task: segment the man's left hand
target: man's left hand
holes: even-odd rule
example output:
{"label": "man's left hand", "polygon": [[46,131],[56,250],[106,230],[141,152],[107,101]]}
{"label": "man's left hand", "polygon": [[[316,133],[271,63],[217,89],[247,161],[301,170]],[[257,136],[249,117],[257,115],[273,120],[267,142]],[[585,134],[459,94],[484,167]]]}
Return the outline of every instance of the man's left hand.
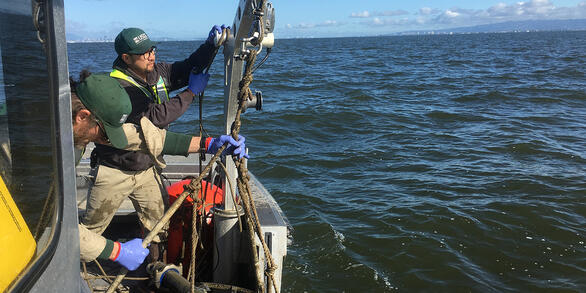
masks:
{"label": "man's left hand", "polygon": [[221,26],[215,25],[213,26],[208,35],[206,42],[207,43],[216,47],[219,47],[219,41],[221,36],[224,29],[229,28],[223,24]]}
{"label": "man's left hand", "polygon": [[206,153],[215,154],[224,144],[228,143],[227,147],[222,153],[222,155],[236,155],[239,159],[244,158],[249,159],[249,155],[246,153],[245,138],[244,136],[238,135],[238,141],[234,140],[231,135],[222,135],[217,138],[210,138],[206,143]]}
{"label": "man's left hand", "polygon": [[189,80],[188,89],[195,95],[202,93],[207,85],[210,75],[205,73],[193,74],[195,73],[190,73]]}

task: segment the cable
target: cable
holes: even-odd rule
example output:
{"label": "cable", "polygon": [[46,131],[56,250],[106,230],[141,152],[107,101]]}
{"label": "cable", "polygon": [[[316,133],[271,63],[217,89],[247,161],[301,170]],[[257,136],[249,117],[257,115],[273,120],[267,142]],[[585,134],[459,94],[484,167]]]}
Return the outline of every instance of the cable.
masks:
{"label": "cable", "polygon": [[259,63],[252,71],[251,74],[253,74],[257,69],[261,67],[268,58],[270,53],[271,53],[272,48],[267,48],[267,51],[264,57]]}

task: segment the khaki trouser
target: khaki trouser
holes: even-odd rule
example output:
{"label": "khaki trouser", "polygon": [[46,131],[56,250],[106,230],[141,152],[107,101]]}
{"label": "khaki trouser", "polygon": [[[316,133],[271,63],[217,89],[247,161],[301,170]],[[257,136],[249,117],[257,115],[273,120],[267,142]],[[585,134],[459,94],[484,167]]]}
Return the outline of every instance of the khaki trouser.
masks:
{"label": "khaki trouser", "polygon": [[[98,234],[102,234],[109,224],[121,204],[127,197],[131,200],[138,215],[139,219],[147,233],[150,231],[163,216],[165,207],[163,197],[167,195],[155,166],[143,171],[124,171],[108,167],[102,165],[98,165],[94,183],[90,188],[88,192],[87,207],[82,219],[82,223],[91,231]],[[162,231],[159,235],[154,238],[153,242],[157,243],[161,241],[160,237],[167,231]]]}

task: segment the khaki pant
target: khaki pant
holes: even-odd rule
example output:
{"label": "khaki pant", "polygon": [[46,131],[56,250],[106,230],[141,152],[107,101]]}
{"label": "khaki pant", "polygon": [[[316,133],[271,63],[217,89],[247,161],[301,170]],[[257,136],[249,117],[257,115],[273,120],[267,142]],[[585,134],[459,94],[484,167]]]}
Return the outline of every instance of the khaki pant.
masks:
{"label": "khaki pant", "polygon": [[[123,171],[101,165],[99,165],[95,177],[95,181],[88,191],[87,207],[82,219],[82,223],[91,231],[101,235],[110,223],[115,213],[118,209],[123,201],[128,197],[131,201],[138,215],[139,219],[147,233],[151,230],[162,217],[164,213],[165,207],[163,196],[167,196],[160,177],[154,166],[144,171]],[[160,237],[167,231],[162,231],[159,235],[154,238],[153,242],[157,243],[161,241]]]}

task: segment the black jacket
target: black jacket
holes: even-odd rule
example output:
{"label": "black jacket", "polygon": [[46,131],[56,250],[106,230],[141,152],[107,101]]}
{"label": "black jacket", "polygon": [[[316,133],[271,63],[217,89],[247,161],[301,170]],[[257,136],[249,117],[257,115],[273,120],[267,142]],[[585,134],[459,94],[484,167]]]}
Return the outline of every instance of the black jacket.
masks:
{"label": "black jacket", "polygon": [[[113,68],[121,71],[130,76],[137,82],[151,91],[154,84],[162,77],[168,92],[187,86],[190,73],[193,67],[204,68],[209,62],[215,49],[213,45],[204,43],[186,59],[172,64],[166,63],[156,63],[153,71],[147,75],[147,84],[124,64],[120,57],[114,61]],[[169,124],[181,116],[188,108],[194,98],[191,93],[185,91],[157,105],[152,98],[147,98],[141,89],[124,80],[118,79],[129,95],[132,106],[132,111],[127,119],[128,123],[139,124],[140,119],[145,116],[159,128],[167,128]],[[110,167],[126,171],[136,171],[145,170],[154,165],[153,160],[145,153],[121,150],[108,146],[97,144],[92,154],[92,161]]]}

